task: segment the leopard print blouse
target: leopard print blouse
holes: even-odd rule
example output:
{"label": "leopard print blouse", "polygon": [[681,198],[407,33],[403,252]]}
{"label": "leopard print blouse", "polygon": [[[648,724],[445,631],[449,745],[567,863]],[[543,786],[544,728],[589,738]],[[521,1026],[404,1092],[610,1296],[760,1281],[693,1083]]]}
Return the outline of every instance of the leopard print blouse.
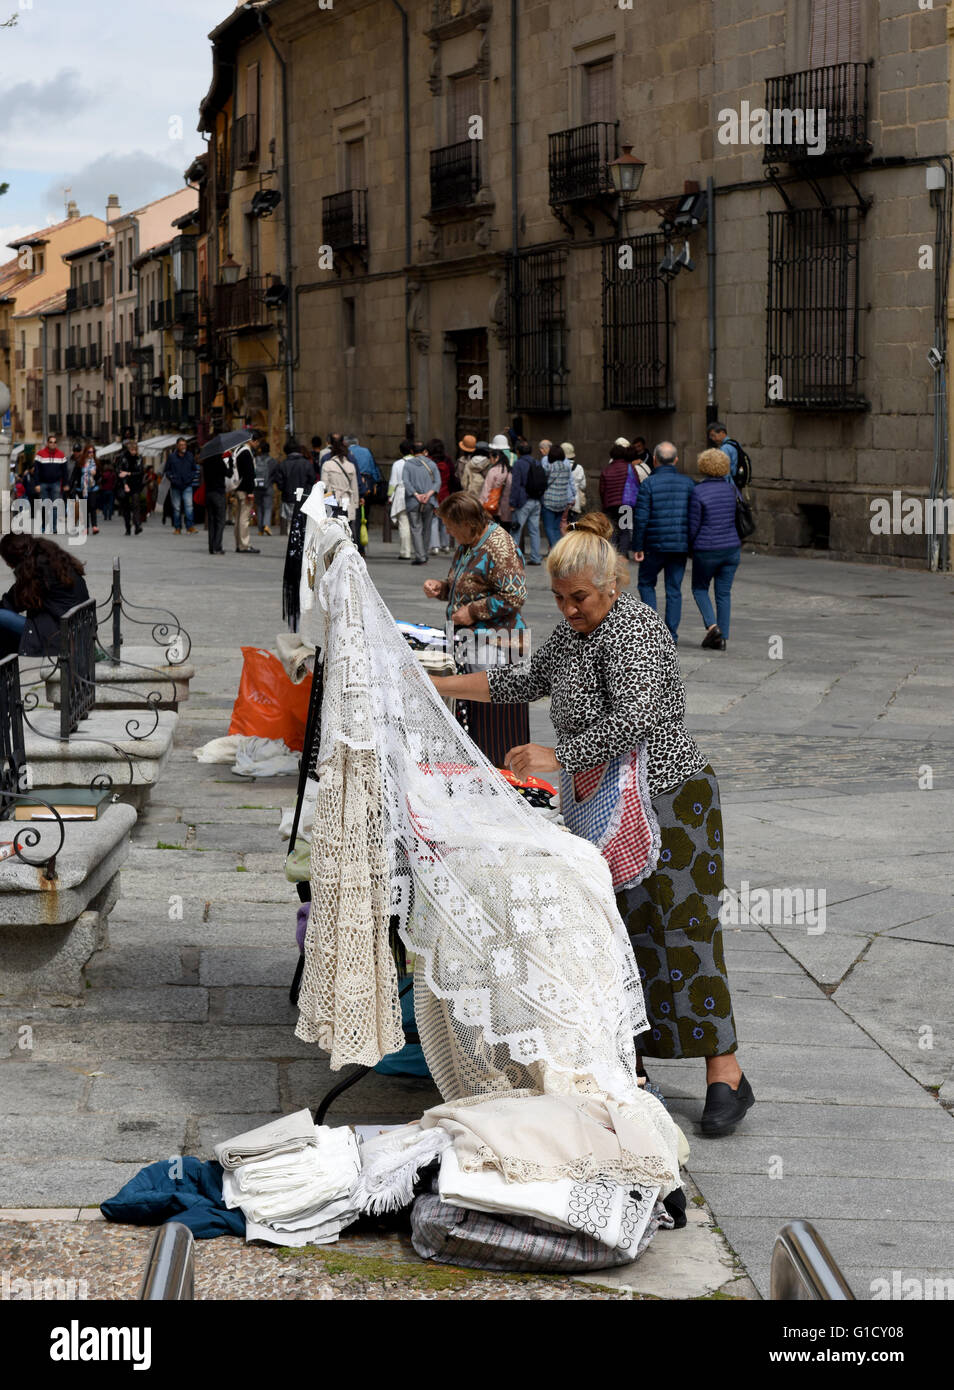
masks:
{"label": "leopard print blouse", "polygon": [[706,766],[707,760],[685,727],[685,688],[679,671],[675,645],[658,614],[624,590],[599,626],[589,635],[578,634],[563,620],[525,666],[492,668],[487,673],[493,703],[527,702],[551,695],[550,717],[558,736],[555,752],[561,767],[568,772],[585,771],[632,750],[643,740],[647,742],[649,796],[669,791]]}

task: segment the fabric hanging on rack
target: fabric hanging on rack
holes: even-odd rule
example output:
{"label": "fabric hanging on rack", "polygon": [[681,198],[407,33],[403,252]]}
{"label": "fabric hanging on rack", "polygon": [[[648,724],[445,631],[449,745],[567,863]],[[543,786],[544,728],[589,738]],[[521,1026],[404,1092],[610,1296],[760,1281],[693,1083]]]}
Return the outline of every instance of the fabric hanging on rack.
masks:
{"label": "fabric hanging on rack", "polygon": [[371,1064],[402,1044],[396,980],[387,941],[392,916],[407,952],[415,957],[415,1014],[427,1063],[445,1100],[522,1089],[535,1093],[582,1091],[661,1110],[659,1102],[638,1089],[633,1038],[648,1026],[633,952],[615,902],[609,869],[596,847],[558,828],[527,806],[470,741],[442,703],[378,593],[342,524],[326,518],[317,488],[302,508],[308,519],[302,569],[301,638],[323,652],[325,686],[318,757],[319,787],[312,843],[312,903],[296,1035],[331,1050],[333,1068],[350,1061]]}

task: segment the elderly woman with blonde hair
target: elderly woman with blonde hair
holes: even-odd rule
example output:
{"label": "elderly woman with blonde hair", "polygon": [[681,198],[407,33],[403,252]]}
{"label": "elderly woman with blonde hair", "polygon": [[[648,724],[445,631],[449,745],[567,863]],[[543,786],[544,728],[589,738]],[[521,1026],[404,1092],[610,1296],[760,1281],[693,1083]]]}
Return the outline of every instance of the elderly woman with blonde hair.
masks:
{"label": "elderly woman with blonde hair", "polygon": [[[650,1028],[636,1040],[641,1054],[662,1058],[705,1057],[708,1087],[700,1125],[706,1135],[730,1134],[755,1100],[735,1056],[737,1043],[725,966],[719,911],[723,886],[723,834],[717,777],[685,727],[685,693],[673,640],[658,614],[628,592],[629,566],[612,545],[612,523],[602,512],[586,514],[552,549],[546,563],[561,621],[525,667],[499,667],[476,674],[434,679],[441,696],[506,704],[551,697],[550,716],[558,737],[554,748],[529,743],[510,749],[507,763],[517,775],[560,773],[564,799],[568,791],[574,807],[564,804],[564,815],[589,800],[613,801],[609,773],[644,747],[645,791],[660,829],[655,866],[633,885],[617,888],[617,906],[628,929],[643,985]],[[626,842],[628,817],[638,811],[620,795],[616,835]]]}

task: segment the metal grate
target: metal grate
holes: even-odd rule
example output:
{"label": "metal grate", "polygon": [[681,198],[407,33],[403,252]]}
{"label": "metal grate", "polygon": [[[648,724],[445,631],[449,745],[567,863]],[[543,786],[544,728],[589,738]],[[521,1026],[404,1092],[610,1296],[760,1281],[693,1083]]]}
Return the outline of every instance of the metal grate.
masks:
{"label": "metal grate", "polygon": [[859,265],[860,209],[855,205],[814,208],[769,213],[769,248],[766,371],[766,405],[819,410],[863,410],[869,408],[859,383],[861,356],[859,345]]}
{"label": "metal grate", "polygon": [[481,184],[480,163],[480,140],[468,140],[430,151],[431,211],[467,206],[474,203]]}
{"label": "metal grate", "polygon": [[359,250],[367,247],[367,191],[363,188],[355,188],[322,198],[322,241],[334,250]]}
{"label": "metal grate", "polygon": [[603,362],[603,404],[605,409],[671,410],[670,347],[670,288],[656,273],[665,250],[665,237],[657,232],[605,244],[602,253]]}
{"label": "metal grate", "polygon": [[60,737],[65,740],[76,730],[80,721],[88,716],[95,703],[95,660],[97,624],[95,599],[89,599],[71,608],[60,620],[60,650],[59,663],[61,679]]}
{"label": "metal grate", "polygon": [[557,413],[569,411],[565,295],[566,251],[559,249],[533,252],[509,257],[507,265],[507,287],[508,397],[510,410]]}
{"label": "metal grate", "polygon": [[[764,163],[815,161],[820,159],[867,155],[872,150],[868,134],[869,99],[869,68],[867,64],[845,62],[768,79],[766,86],[766,107],[771,123]],[[806,143],[805,113],[814,113],[816,136],[819,132],[822,111],[824,115],[824,152],[811,153]]]}
{"label": "metal grate", "polygon": [[25,771],[26,765],[18,659],[15,653],[0,660],[0,809],[12,797],[25,790]]}
{"label": "metal grate", "polygon": [[552,206],[612,195],[614,188],[608,164],[616,158],[618,122],[597,121],[549,135],[549,201]]}

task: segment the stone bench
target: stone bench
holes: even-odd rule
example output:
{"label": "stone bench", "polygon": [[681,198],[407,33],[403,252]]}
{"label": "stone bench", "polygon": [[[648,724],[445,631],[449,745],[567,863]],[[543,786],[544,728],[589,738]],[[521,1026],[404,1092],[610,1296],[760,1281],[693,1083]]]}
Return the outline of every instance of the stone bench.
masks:
{"label": "stone bench", "polygon": [[[48,881],[43,869],[12,858],[0,862],[0,992],[5,1002],[42,995],[46,1002],[72,1002],[84,995],[83,969],[95,951],[106,945],[106,921],[119,895],[119,870],[129,851],[129,834],[137,818],[132,806],[113,802],[102,809],[97,821],[64,822],[65,839],[55,861],[56,878]],[[18,822],[0,821],[0,840],[11,840],[17,831],[39,830],[38,844],[26,844],[20,835],[21,851],[34,861],[55,850],[60,838],[59,826],[45,822]]]}
{"label": "stone bench", "polygon": [[[117,666],[108,661],[98,661],[95,666],[96,708],[135,708],[145,703],[147,696],[155,691],[161,696],[157,709],[177,710],[179,704],[189,698],[190,683],[195,673],[195,667],[187,661],[173,667],[157,659],[158,647],[127,648],[122,648],[123,659]],[[46,681],[46,698],[55,708],[59,708],[60,678],[57,672]]]}
{"label": "stone bench", "polygon": [[[139,714],[134,710],[94,711],[80,723],[76,733],[68,740],[59,740],[59,712],[36,708],[26,716],[34,728],[24,725],[25,761],[30,773],[30,785],[39,792],[45,787],[88,787],[94,777],[102,773],[108,774],[121,801],[138,809],[144,806],[170,757],[178,715],[170,711],[159,711],[157,726],[147,738],[131,738],[125,729],[128,721],[139,719],[143,729],[150,728],[155,717],[148,709]],[[127,752],[132,762],[132,780],[130,784],[129,766],[120,752]]]}

